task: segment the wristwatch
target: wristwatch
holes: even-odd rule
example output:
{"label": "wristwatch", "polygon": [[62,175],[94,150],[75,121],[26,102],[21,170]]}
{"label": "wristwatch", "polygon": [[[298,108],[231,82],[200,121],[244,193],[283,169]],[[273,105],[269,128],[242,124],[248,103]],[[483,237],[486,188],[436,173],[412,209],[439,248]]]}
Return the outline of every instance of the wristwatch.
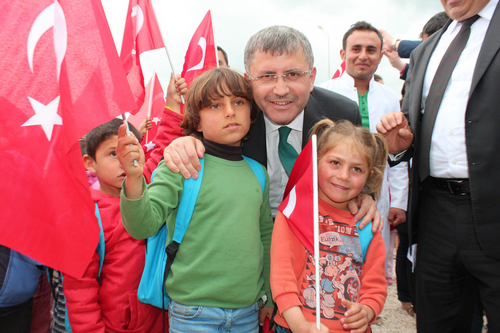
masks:
{"label": "wristwatch", "polygon": [[398,50],[399,43],[398,45],[397,42],[402,40],[400,40],[400,39],[396,39],[396,41],[395,39],[392,45],[393,50],[397,52]]}
{"label": "wristwatch", "polygon": [[259,309],[261,309],[265,307],[267,303],[267,301],[268,299],[266,294],[262,294],[264,295],[258,300],[259,304]]}

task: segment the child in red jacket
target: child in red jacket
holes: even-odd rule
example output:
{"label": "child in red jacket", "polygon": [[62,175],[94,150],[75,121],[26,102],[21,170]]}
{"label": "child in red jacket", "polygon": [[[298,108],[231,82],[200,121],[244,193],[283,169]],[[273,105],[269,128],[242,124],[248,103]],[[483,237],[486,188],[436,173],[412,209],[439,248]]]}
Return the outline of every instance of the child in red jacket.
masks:
{"label": "child in red jacket", "polygon": [[[66,298],[67,314],[73,332],[123,332],[146,333],[162,331],[162,313],[160,309],[139,302],[137,295],[138,286],[143,272],[145,257],[144,240],[134,240],[123,227],[120,211],[120,194],[122,184],[125,174],[118,159],[115,154],[118,138],[118,129],[123,122],[119,118],[97,127],[88,133],[86,137],[87,154],[83,157],[86,169],[96,174],[100,184],[100,191],[91,189],[92,199],[98,204],[105,240],[105,254],[99,282],[98,275],[100,259],[96,251],[82,278],[78,279],[65,275],[63,281],[64,293]],[[138,137],[140,133],[130,124],[130,130]]]}

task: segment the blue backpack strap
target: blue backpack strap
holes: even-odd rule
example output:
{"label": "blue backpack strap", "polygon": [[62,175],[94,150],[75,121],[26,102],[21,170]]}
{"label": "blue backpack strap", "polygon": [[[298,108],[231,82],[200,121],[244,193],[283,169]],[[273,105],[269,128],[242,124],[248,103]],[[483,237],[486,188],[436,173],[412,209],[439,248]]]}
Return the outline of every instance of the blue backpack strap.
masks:
{"label": "blue backpack strap", "polygon": [[261,186],[263,196],[265,191],[266,181],[265,173],[261,165],[256,161],[248,157],[244,156],[243,156],[257,177]]}
{"label": "blue backpack strap", "polygon": [[153,181],[153,179],[157,171],[157,167],[152,173],[150,179],[150,183],[154,182]]}
{"label": "blue backpack strap", "polygon": [[175,224],[175,228],[173,237],[173,241],[174,241],[180,244],[189,225],[194,209],[201,186],[204,170],[204,158],[200,159],[201,169],[198,173],[198,178],[196,179],[191,178],[184,180],[183,191],[178,208],[177,213]]}
{"label": "blue backpack strap", "polygon": [[358,229],[359,240],[360,240],[362,250],[363,260],[363,264],[364,264],[368,247],[369,247],[370,243],[373,238],[372,226],[372,222],[369,222],[363,229],[359,229],[359,225],[362,220],[359,220],[356,225]]}
{"label": "blue backpack strap", "polygon": [[100,261],[98,275],[98,279],[100,285],[100,277],[103,264],[103,262],[105,254],[105,242],[102,224],[100,215],[97,202],[95,202],[95,215],[97,218],[100,229],[99,242],[96,250],[98,253]]}

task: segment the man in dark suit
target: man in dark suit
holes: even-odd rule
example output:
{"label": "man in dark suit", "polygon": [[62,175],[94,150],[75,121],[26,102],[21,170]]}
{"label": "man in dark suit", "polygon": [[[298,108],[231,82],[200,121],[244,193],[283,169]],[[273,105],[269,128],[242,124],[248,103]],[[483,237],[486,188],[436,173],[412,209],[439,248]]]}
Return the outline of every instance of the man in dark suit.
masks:
{"label": "man in dark suit", "polygon": [[[309,140],[309,131],[316,122],[325,117],[333,120],[346,119],[356,124],[361,124],[361,119],[356,103],[338,94],[314,86],[316,71],[311,45],[306,37],[300,32],[292,28],[281,26],[273,26],[262,30],[250,38],[245,49],[245,77],[251,82],[255,102],[262,112],[250,131],[251,137],[244,145],[244,154],[266,166],[270,177],[270,200],[273,216],[276,215],[288,178],[287,173],[278,155],[279,127],[287,126],[291,129],[287,141],[299,153]],[[204,149],[202,142],[191,137],[183,137],[172,142],[164,151],[165,162],[172,171],[182,173],[185,177],[196,176],[200,165],[197,157],[203,157]],[[375,203],[365,195],[357,218],[367,214],[367,219],[361,223],[362,227],[374,217],[374,229],[379,227],[380,218]],[[352,206],[353,213],[358,209],[353,201]]]}
{"label": "man in dark suit", "polygon": [[[447,13],[451,19],[442,30],[426,40],[412,53],[402,113],[390,114],[382,118],[377,128],[387,139],[392,153],[399,153],[407,149],[402,158],[413,156],[413,169],[411,173],[411,185],[409,223],[418,225],[417,278],[417,330],[424,332],[469,332],[474,308],[479,296],[486,312],[489,332],[500,332],[500,224],[499,220],[500,180],[497,155],[500,150],[500,94],[498,88],[500,81],[500,11],[497,0],[441,0]],[[468,24],[470,33],[463,50],[455,51],[459,37]],[[451,52],[459,57],[452,66],[448,66],[452,58]],[[443,86],[442,78],[447,71],[451,72]]]}
{"label": "man in dark suit", "polygon": [[[282,200],[285,187],[288,180],[288,172],[279,157],[278,148],[281,127],[287,126],[289,131],[286,141],[299,153],[309,140],[309,131],[316,122],[326,117],[333,120],[346,119],[356,124],[361,124],[361,119],[357,104],[349,99],[338,94],[314,86],[316,71],[311,45],[302,33],[292,28],[281,26],[274,26],[262,30],[250,38],[245,49],[245,76],[251,83],[255,102],[262,112],[250,131],[250,139],[244,143],[243,154],[256,160],[267,168],[270,180],[269,195],[273,216],[277,215],[278,207]],[[200,166],[198,158],[203,156],[205,150],[201,142],[192,137],[182,137],[173,141],[164,151],[165,164],[174,172],[181,172],[187,179],[191,176],[196,177]],[[381,224],[376,204],[370,196],[362,196],[359,211],[355,201],[350,203],[351,212],[356,213],[357,220],[365,217],[361,223],[361,228],[373,219],[373,230],[378,229]],[[270,317],[271,312],[260,312],[259,319],[261,326],[266,315]]]}

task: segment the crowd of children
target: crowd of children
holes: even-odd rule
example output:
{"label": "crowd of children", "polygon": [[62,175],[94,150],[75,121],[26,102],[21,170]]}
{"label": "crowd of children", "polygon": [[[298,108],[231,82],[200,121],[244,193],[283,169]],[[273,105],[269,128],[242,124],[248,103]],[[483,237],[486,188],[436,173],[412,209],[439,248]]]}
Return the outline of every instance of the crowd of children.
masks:
{"label": "crowd of children", "polygon": [[[319,122],[313,132],[319,136],[318,154],[320,234],[338,238],[334,246],[322,244],[320,250],[320,277],[315,277],[311,255],[290,229],[283,214],[279,213],[274,224],[269,203],[269,179],[265,167],[242,155],[242,147],[259,112],[253,101],[251,86],[245,78],[233,70],[218,68],[204,73],[193,82],[188,93],[181,126],[185,134],[199,138],[205,145],[202,182],[189,226],[165,281],[165,290],[169,297],[168,318],[162,318],[162,309],[138,301],[137,291],[144,267],[145,239],[156,234],[165,222],[168,230],[167,244],[171,243],[186,179],[180,174],[171,172],[163,161],[145,160],[137,130],[129,124],[132,135],[126,135],[126,127],[121,119],[116,119],[95,128],[86,135],[83,160],[86,168],[99,184],[90,189],[102,227],[104,254],[97,249],[83,276],[76,278],[55,272],[51,277],[54,284],[53,332],[94,332],[161,332],[164,325],[172,332],[215,332],[221,330],[239,332],[258,332],[264,317],[271,317],[276,301],[277,309],[273,317],[277,332],[319,332],[315,325],[315,293],[321,293],[321,331],[340,332],[347,331],[370,332],[370,325],[383,308],[387,287],[384,271],[385,249],[379,232],[374,233],[366,254],[362,254],[357,228],[346,205],[351,199],[362,193],[376,196],[380,188],[388,150],[382,138],[346,121],[337,123],[327,120]],[[321,290],[315,290],[313,281],[321,278]],[[153,169],[157,165],[154,180],[148,185]]]}

